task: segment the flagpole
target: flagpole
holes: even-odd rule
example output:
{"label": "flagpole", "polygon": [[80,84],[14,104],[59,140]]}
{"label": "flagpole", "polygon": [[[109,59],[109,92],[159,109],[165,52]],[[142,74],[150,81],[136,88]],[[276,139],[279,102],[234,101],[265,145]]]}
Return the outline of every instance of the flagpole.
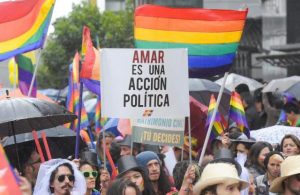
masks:
{"label": "flagpole", "polygon": [[77,118],[78,122],[78,123],[76,131],[76,137],[75,154],[75,159],[78,159],[79,155],[79,148],[80,136],[81,122],[81,118],[82,102],[83,104],[82,100],[83,88],[83,84],[80,80],[80,85],[79,98],[79,102],[78,119]]}
{"label": "flagpole", "polygon": [[40,49],[38,57],[34,71],[34,73],[32,77],[32,80],[31,81],[29,90],[27,96],[31,97],[32,91],[33,86],[37,72],[37,71],[39,64],[40,59],[42,51],[42,49]]}
{"label": "flagpole", "polygon": [[229,72],[225,72],[223,81],[222,85],[218,94],[216,105],[213,111],[212,117],[207,132],[204,144],[202,149],[200,158],[198,164],[201,165],[203,160],[204,156],[208,143],[211,132],[216,115],[220,102],[225,86],[225,85]]}
{"label": "flagpole", "polygon": [[189,161],[190,165],[192,161],[192,154],[191,139],[191,121],[189,116],[188,118],[188,129],[189,143]]}

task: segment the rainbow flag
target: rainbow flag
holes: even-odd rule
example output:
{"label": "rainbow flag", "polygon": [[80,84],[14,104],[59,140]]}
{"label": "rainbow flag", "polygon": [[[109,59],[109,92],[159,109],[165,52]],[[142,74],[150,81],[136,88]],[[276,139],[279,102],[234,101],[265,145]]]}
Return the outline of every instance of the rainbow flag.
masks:
{"label": "rainbow flag", "polygon": [[47,33],[51,18],[55,2],[55,0],[24,0],[20,1],[8,1],[0,2],[0,61],[8,59],[19,54],[33,50],[42,47]]}
{"label": "rainbow flag", "polygon": [[87,89],[99,96],[100,94],[100,64],[99,51],[95,48],[93,47],[92,38],[91,40],[90,30],[88,27],[84,26],[82,36],[82,51],[81,53],[84,58],[80,74],[81,81],[82,81]]}
{"label": "rainbow flag", "polygon": [[[217,110],[216,116],[214,121],[212,131],[214,136],[211,135],[211,137],[215,137],[219,136],[223,134],[223,126],[221,122],[221,117],[219,111]],[[206,122],[205,127],[207,130],[212,119],[212,115],[214,110],[216,106],[216,100],[213,94],[212,93],[210,100],[209,106],[208,109]]]}
{"label": "rainbow flag", "polygon": [[189,77],[207,77],[223,73],[229,70],[233,62],[242,34],[248,10],[239,11],[235,10],[219,10],[195,8],[174,8],[152,5],[145,5],[138,7],[135,11],[135,22],[134,29],[135,47],[140,48],[158,49],[165,48],[188,48]]}
{"label": "rainbow flag", "polygon": [[[15,58],[15,60],[18,65],[18,78],[19,88],[23,95],[28,96],[29,91],[31,83],[33,76],[34,70],[36,63],[35,57],[35,53],[34,51],[23,54],[17,55]],[[29,96],[34,97],[36,97],[37,93],[37,82],[35,78],[33,85],[31,93]]]}
{"label": "rainbow flag", "polygon": [[233,91],[231,95],[230,105],[229,112],[229,119],[236,123],[237,127],[250,138],[250,134],[248,125],[247,120],[245,114],[244,108],[242,104],[242,102],[240,96],[237,92]]}
{"label": "rainbow flag", "polygon": [[99,96],[97,96],[97,103],[95,109],[95,130],[97,134],[100,133],[102,125],[101,127],[101,100]]}
{"label": "rainbow flag", "polygon": [[[67,101],[67,109],[72,112],[76,114],[78,117],[79,111],[79,62],[80,58],[78,53],[76,53],[74,57],[73,62],[70,66],[69,73],[69,83]],[[80,129],[86,128],[89,124],[88,116],[84,106],[84,104],[82,104],[81,113],[81,118]],[[74,124],[70,124],[69,128],[76,130],[76,129],[78,125],[78,121],[77,119],[72,123]]]}
{"label": "rainbow flag", "polygon": [[1,144],[0,145],[0,194],[3,195],[8,195],[12,194],[17,195],[22,195],[22,194],[16,181],[15,176],[7,160],[6,155],[3,148]]}

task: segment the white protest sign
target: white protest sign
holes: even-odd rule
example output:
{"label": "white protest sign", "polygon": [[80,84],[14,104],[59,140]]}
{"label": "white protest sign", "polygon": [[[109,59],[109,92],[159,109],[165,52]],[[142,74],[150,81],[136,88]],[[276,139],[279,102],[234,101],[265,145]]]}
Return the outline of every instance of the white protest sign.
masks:
{"label": "white protest sign", "polygon": [[101,54],[101,82],[102,116],[114,118],[140,118],[144,117],[167,118],[179,118],[189,116],[189,103],[188,80],[188,64],[187,49],[102,49]]}

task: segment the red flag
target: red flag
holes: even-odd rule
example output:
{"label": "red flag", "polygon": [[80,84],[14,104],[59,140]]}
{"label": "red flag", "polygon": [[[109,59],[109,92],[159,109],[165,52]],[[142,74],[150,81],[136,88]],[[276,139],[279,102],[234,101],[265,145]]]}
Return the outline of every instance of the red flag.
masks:
{"label": "red flag", "polygon": [[85,55],[84,60],[82,64],[81,72],[80,73],[80,77],[83,78],[91,79],[92,77],[94,66],[96,58],[95,50],[94,50],[91,37],[90,34],[90,30],[88,27],[84,26],[83,30],[82,41],[82,55]]}
{"label": "red flag", "polygon": [[106,148],[106,155],[110,165],[112,169],[111,180],[114,180],[118,174],[117,171],[117,170],[111,156],[110,152],[108,148]]}

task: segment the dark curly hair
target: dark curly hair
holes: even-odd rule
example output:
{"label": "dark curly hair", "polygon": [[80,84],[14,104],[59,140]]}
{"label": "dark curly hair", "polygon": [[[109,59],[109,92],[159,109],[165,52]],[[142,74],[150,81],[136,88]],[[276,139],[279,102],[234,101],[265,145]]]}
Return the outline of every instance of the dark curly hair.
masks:
{"label": "dark curly hair", "polygon": [[[181,190],[179,189],[181,188],[185,173],[190,163],[186,160],[182,161],[181,161],[176,164],[173,170],[173,177],[175,186],[177,190]],[[196,177],[194,181],[194,184],[199,180],[200,176],[199,174],[196,174]],[[199,166],[195,163],[191,163],[194,165]]]}

